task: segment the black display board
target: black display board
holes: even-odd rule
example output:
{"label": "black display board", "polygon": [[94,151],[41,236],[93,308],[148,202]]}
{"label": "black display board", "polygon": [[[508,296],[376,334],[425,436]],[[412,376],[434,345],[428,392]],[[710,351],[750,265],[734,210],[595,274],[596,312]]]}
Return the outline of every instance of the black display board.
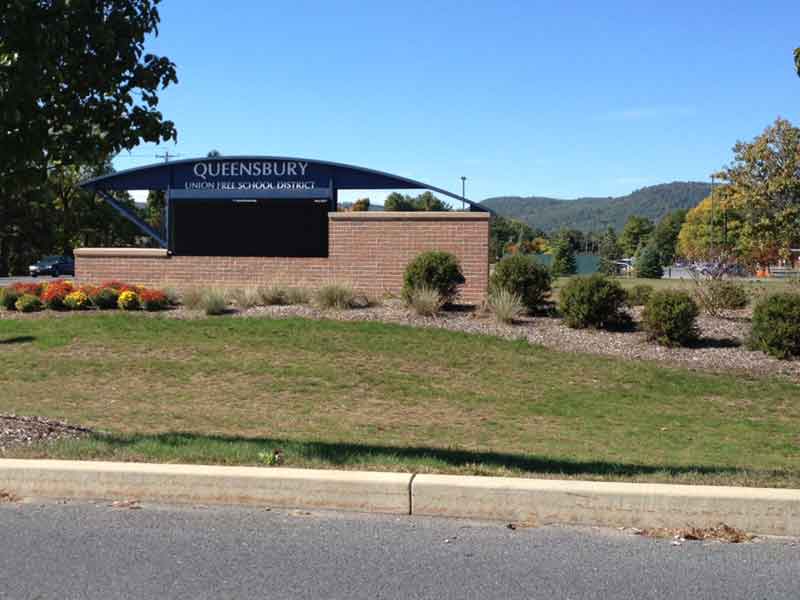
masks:
{"label": "black display board", "polygon": [[290,199],[230,200],[215,201],[183,199],[172,203],[173,252],[177,255],[212,256],[312,257],[328,257],[328,216],[329,204],[327,200]]}

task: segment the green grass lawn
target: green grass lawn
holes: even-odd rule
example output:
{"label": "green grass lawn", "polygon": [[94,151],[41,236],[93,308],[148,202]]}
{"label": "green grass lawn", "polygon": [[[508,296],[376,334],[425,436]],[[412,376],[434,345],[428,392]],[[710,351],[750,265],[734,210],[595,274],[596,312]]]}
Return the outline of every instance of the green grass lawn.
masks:
{"label": "green grass lawn", "polygon": [[800,487],[800,386],[781,379],[748,379],[741,376],[699,373],[647,363],[557,352],[491,337],[375,323],[223,318],[184,321],[143,315],[111,314],[0,320],[0,412],[58,417],[107,432],[87,440],[8,452],[6,456],[43,456],[71,458],[239,464],[258,464],[258,452],[283,448],[288,466],[355,468]]}

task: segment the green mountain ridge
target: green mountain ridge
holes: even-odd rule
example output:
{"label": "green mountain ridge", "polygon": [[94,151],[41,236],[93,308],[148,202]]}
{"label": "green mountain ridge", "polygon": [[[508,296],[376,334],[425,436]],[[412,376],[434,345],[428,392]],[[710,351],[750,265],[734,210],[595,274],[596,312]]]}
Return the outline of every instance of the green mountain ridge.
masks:
{"label": "green mountain ridge", "polygon": [[586,231],[604,231],[609,225],[620,231],[629,217],[633,215],[641,216],[657,221],[672,210],[692,208],[710,194],[711,186],[708,182],[675,182],[650,186],[639,189],[625,196],[615,197],[587,197],[569,200],[533,196],[527,197],[511,196],[491,197],[480,203],[503,216],[517,219],[525,222],[535,229],[551,232],[564,228]]}

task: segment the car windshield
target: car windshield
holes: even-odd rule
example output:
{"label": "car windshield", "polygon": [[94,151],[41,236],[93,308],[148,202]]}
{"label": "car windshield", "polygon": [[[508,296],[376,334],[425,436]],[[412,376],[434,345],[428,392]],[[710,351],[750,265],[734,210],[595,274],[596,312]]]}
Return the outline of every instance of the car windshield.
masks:
{"label": "car windshield", "polygon": [[47,263],[50,264],[60,262],[62,257],[58,256],[49,256],[44,258],[39,262],[43,263]]}

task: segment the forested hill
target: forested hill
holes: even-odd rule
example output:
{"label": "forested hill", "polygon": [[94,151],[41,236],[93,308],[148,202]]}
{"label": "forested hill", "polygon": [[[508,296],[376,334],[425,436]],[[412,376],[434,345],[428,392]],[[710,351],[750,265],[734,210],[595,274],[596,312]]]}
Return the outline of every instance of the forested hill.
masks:
{"label": "forested hill", "polygon": [[673,210],[693,208],[710,193],[711,184],[698,182],[673,182],[639,189],[628,195],[619,197],[590,197],[571,200],[561,200],[543,197],[495,197],[484,200],[481,204],[504,216],[518,219],[546,232],[556,231],[563,227],[585,231],[600,231],[610,225],[620,231],[630,215],[643,216],[655,221]]}

